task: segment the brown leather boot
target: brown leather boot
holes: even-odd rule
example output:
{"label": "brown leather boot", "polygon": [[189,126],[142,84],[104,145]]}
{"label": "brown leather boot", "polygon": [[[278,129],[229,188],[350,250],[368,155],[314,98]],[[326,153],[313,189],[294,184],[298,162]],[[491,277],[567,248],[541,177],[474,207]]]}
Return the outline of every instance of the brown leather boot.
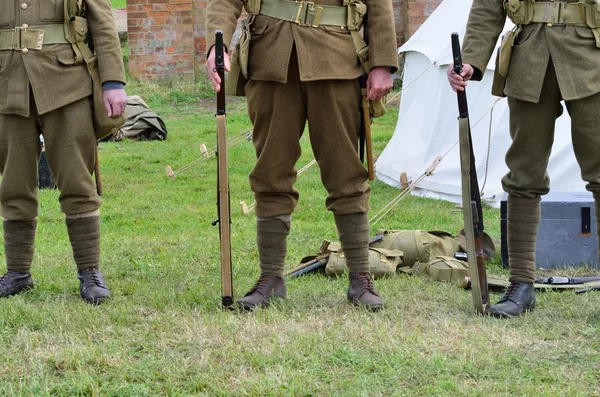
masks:
{"label": "brown leather boot", "polygon": [[252,289],[242,298],[237,301],[241,309],[251,311],[258,307],[262,307],[267,306],[272,298],[285,298],[287,294],[286,286],[282,277],[271,275],[261,275],[260,277]]}
{"label": "brown leather boot", "polygon": [[361,306],[371,311],[380,311],[383,307],[383,301],[375,290],[370,273],[366,272],[359,273],[355,272],[349,272],[349,287],[347,295],[349,302],[353,303],[356,306]]}

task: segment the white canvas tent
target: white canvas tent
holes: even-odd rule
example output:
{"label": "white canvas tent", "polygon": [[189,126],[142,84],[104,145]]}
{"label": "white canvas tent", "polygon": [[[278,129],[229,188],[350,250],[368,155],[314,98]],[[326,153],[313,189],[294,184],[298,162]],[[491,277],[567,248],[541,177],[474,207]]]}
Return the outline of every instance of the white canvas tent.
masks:
{"label": "white canvas tent", "polygon": [[[460,167],[458,140],[458,108],[456,94],[449,87],[446,76],[447,65],[452,63],[451,42],[451,32],[458,32],[462,41],[472,0],[444,0],[412,37],[399,49],[399,53],[406,53],[403,80],[403,87],[398,120],[394,135],[375,164],[377,178],[388,184],[399,187],[401,174],[406,173],[409,181],[416,181],[439,155],[443,157],[433,174],[422,179],[412,192],[414,194],[461,202]],[[496,207],[505,196],[501,186],[501,179],[508,171],[504,161],[504,156],[510,143],[508,108],[506,98],[499,99],[490,94],[495,53],[481,82],[470,82],[467,88],[467,95],[478,178],[484,201]],[[571,145],[570,120],[566,112],[557,120],[554,146],[548,171],[551,181],[551,191],[581,192],[585,190]],[[512,27],[510,20],[505,27],[505,31]]]}

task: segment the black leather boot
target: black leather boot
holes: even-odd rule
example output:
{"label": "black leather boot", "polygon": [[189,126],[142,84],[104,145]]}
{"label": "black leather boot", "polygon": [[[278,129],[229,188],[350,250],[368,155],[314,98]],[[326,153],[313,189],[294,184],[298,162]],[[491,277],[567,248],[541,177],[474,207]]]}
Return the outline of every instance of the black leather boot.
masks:
{"label": "black leather boot", "polygon": [[533,283],[515,282],[516,283],[511,283],[500,300],[496,304],[491,306],[488,310],[488,314],[495,317],[511,318],[520,316],[524,313],[530,310],[533,310],[535,306],[535,294],[533,286]]}
{"label": "black leather boot", "polygon": [[102,274],[98,268],[99,267],[92,267],[77,271],[77,276],[80,282],[80,293],[82,298],[88,303],[96,305],[101,303],[107,299],[110,298],[111,294],[105,283]]}
{"label": "black leather boot", "polygon": [[8,270],[8,272],[0,277],[0,298],[8,297],[14,295],[18,294],[34,287],[34,286],[30,273],[22,273],[12,270]]}
{"label": "black leather boot", "polygon": [[261,275],[253,288],[242,298],[238,300],[238,304],[241,309],[251,311],[258,307],[263,307],[268,305],[270,301],[273,297],[285,298],[287,294],[286,286],[282,277],[271,275]]}

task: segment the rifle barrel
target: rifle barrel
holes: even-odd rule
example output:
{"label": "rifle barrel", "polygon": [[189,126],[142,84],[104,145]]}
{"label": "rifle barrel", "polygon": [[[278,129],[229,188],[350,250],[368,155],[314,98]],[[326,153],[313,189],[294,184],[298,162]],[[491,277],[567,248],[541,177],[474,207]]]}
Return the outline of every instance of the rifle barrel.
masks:
{"label": "rifle barrel", "polygon": [[216,69],[221,81],[220,90],[217,96],[217,115],[224,114],[226,113],[225,104],[225,66],[224,55],[223,32],[220,30],[215,30],[215,53]]}

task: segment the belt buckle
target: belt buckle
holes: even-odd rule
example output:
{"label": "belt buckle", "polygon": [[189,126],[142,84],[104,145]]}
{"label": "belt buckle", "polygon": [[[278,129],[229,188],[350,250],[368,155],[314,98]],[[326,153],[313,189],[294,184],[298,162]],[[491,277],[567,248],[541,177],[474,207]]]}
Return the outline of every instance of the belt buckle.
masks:
{"label": "belt buckle", "polygon": [[[12,30],[11,45],[10,49],[12,50],[26,52],[30,49],[41,50],[43,46],[44,30],[32,29],[31,31],[37,32],[36,43],[26,43],[27,39],[25,35],[29,32],[29,27],[20,27],[16,27]],[[29,46],[28,44],[34,44]]]}
{"label": "belt buckle", "polygon": [[17,51],[22,51],[23,49],[21,37],[21,32],[22,30],[26,30],[28,28],[16,27],[12,30],[11,44],[9,49]]}
{"label": "belt buckle", "polygon": [[323,7],[319,6],[315,6],[314,2],[310,1],[302,1],[298,3],[298,9],[295,20],[293,22],[301,26],[318,27],[320,22],[321,16],[323,11]]}

